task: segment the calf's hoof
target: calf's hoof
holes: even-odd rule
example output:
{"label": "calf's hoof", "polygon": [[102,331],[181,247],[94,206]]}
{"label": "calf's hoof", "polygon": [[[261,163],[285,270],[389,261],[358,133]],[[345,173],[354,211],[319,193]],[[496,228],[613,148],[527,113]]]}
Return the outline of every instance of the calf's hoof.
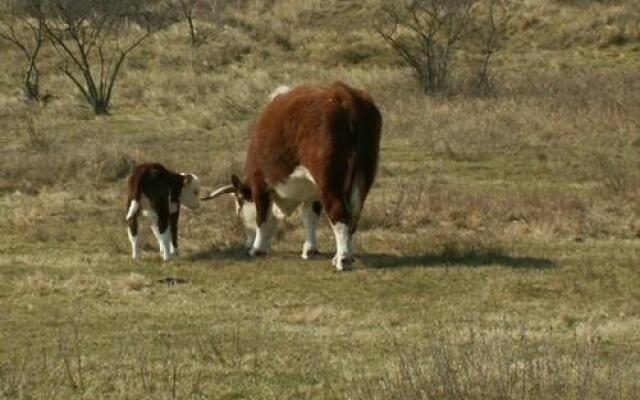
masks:
{"label": "calf's hoof", "polygon": [[247,253],[252,257],[261,257],[266,256],[267,252],[264,250],[257,249],[255,248],[251,248],[251,250]]}
{"label": "calf's hoof", "polygon": [[319,255],[320,254],[318,250],[314,248],[311,248],[313,249],[303,250],[301,257],[304,260],[309,260],[317,258]]}

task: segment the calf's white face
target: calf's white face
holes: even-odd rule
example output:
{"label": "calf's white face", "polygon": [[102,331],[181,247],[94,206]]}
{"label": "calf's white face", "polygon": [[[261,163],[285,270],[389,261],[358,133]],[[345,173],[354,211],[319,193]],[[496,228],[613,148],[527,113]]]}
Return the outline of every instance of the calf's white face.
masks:
{"label": "calf's white face", "polygon": [[184,184],[181,191],[180,196],[180,203],[188,208],[195,209],[199,208],[199,196],[201,184],[199,179],[196,175],[190,174],[183,174],[185,177]]}

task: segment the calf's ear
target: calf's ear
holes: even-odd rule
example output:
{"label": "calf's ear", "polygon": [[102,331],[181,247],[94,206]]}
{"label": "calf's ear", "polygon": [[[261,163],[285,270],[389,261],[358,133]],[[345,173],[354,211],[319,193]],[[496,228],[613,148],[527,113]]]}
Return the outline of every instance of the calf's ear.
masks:
{"label": "calf's ear", "polygon": [[189,174],[185,174],[183,180],[183,184],[186,186],[190,184],[193,180],[193,175]]}

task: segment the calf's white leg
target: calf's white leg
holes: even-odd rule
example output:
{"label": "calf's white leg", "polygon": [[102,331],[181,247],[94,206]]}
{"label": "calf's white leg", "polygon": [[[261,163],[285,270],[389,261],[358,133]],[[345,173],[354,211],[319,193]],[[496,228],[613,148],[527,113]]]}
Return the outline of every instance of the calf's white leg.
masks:
{"label": "calf's white leg", "polygon": [[172,257],[172,250],[173,246],[171,242],[171,229],[167,226],[164,232],[160,232],[158,240],[162,242],[161,248],[162,256],[164,261],[169,261]]}
{"label": "calf's white leg", "polygon": [[138,235],[134,235],[131,227],[128,227],[127,230],[128,236],[131,244],[132,250],[132,257],[134,260],[139,258],[139,239]]}

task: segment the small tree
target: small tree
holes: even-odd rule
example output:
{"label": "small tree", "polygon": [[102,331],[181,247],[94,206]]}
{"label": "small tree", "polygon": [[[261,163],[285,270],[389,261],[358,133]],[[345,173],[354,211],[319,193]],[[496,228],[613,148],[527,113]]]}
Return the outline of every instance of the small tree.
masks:
{"label": "small tree", "polygon": [[[388,3],[382,6],[382,24],[378,31],[381,36],[401,57],[406,64],[412,68],[421,87],[425,93],[443,92],[448,88],[458,53],[468,47],[474,37],[478,42],[478,36],[483,38],[474,47],[485,55],[484,72],[487,78],[489,61],[497,49],[499,31],[495,25],[488,35],[482,35],[483,24],[481,15],[483,6],[490,5],[491,16],[495,16],[495,5],[500,0],[401,0],[392,4]],[[492,24],[497,19],[491,19]]]}
{"label": "small tree", "polygon": [[0,3],[0,38],[8,42],[20,50],[25,59],[25,70],[23,80],[23,88],[26,97],[31,100],[41,100],[40,86],[39,82],[40,74],[37,63],[38,57],[45,41],[45,36],[43,30],[43,14],[41,8],[41,1],[37,0],[2,0]]}
{"label": "small tree", "polygon": [[204,15],[209,14],[213,14],[220,10],[223,6],[222,0],[177,0],[177,4],[181,18],[185,20],[188,26],[191,44],[193,47],[197,47],[206,41],[211,32],[210,30],[198,29],[196,19],[196,14]]}
{"label": "small tree", "polygon": [[474,82],[476,89],[483,93],[490,93],[493,89],[493,77],[490,70],[490,63],[495,55],[503,46],[505,33],[505,29],[510,18],[510,14],[507,9],[503,0],[486,0],[486,4],[484,15],[479,18],[478,28],[478,32],[476,36],[475,47],[479,49],[480,61],[477,66]]}
{"label": "small tree", "polygon": [[61,70],[73,83],[92,107],[96,114],[107,114],[117,78],[126,57],[153,33],[160,25],[151,23],[146,16],[146,7],[151,3],[144,0],[47,0],[51,17],[46,19],[43,26],[54,48],[63,59]]}

